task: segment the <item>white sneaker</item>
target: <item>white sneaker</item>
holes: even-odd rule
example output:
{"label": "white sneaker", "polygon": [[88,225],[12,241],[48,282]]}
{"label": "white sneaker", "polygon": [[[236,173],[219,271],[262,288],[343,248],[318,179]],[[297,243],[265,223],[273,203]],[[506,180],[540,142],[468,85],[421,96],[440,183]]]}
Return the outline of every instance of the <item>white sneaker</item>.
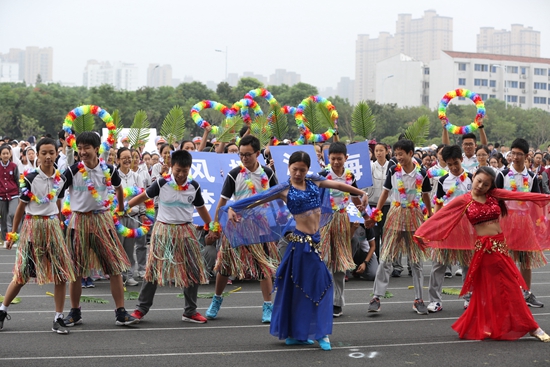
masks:
{"label": "white sneaker", "polygon": [[137,286],[139,283],[132,277],[131,277],[127,279],[125,284],[128,286]]}
{"label": "white sneaker", "polygon": [[433,313],[438,312],[442,310],[442,304],[439,302],[430,302],[428,306],[427,307],[428,311]]}
{"label": "white sneaker", "polygon": [[470,301],[469,299],[465,299],[464,302],[464,309],[466,310],[469,306]]}
{"label": "white sneaker", "polygon": [[459,267],[456,271],[455,274],[455,276],[462,276],[462,268]]}
{"label": "white sneaker", "polygon": [[145,276],[145,271],[138,271],[138,275],[142,280]]}

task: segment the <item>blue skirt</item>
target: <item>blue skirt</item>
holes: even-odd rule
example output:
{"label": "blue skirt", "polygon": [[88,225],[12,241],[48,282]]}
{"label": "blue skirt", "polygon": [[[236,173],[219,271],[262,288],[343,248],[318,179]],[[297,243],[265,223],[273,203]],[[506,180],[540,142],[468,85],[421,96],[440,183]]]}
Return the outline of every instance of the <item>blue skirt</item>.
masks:
{"label": "blue skirt", "polygon": [[[319,339],[332,333],[333,317],[333,298],[332,277],[320,255],[317,249],[320,237],[318,232],[312,236],[295,230],[291,237],[289,244],[276,274],[275,282],[276,294],[270,328],[270,333],[282,340],[290,337],[300,340]],[[306,236],[310,236],[314,245],[305,240]]]}

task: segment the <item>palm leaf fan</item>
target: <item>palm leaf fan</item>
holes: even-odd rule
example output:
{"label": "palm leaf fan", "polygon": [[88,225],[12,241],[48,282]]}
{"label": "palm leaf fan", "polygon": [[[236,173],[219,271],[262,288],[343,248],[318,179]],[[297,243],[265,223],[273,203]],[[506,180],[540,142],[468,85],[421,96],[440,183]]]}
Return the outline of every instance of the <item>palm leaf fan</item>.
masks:
{"label": "palm leaf fan", "polygon": [[325,127],[329,127],[333,129],[335,129],[335,124],[332,119],[331,117],[331,113],[326,106],[321,104],[317,104],[317,117],[321,124]]}
{"label": "palm leaf fan", "polygon": [[304,116],[304,123],[311,132],[315,134],[322,133],[326,130],[323,126],[319,118],[317,111],[317,104],[310,102],[305,107],[303,112]]}
{"label": "palm leaf fan", "polygon": [[92,131],[95,130],[95,124],[94,115],[89,113],[80,116],[76,118],[73,122],[73,128],[77,134],[88,131]]}
{"label": "palm leaf fan", "polygon": [[414,142],[415,146],[423,146],[428,135],[429,131],[429,123],[430,125],[429,119],[427,115],[423,115],[414,122],[409,126],[407,128],[404,134],[406,139],[408,139]]}
{"label": "palm leaf fan", "polygon": [[169,112],[166,116],[163,122],[160,130],[161,134],[166,140],[168,144],[174,145],[176,141],[180,141],[183,139],[185,132],[185,122],[183,110],[180,106],[176,105]]}
{"label": "palm leaf fan", "polygon": [[133,122],[130,128],[128,136],[130,147],[134,148],[143,143],[147,141],[150,133],[149,126],[149,122],[147,118],[147,113],[143,110],[139,110],[136,114]]}
{"label": "palm leaf fan", "polygon": [[122,131],[124,127],[121,122],[120,114],[118,109],[115,109],[112,115],[111,115],[113,119],[113,123],[115,126],[116,127],[115,132],[115,136],[114,138],[116,142]]}
{"label": "palm leaf fan", "polygon": [[369,106],[365,101],[360,101],[356,106],[352,114],[351,125],[354,133],[361,136],[365,139],[368,139],[370,135],[374,132],[375,128],[375,119]]}
{"label": "palm leaf fan", "polygon": [[239,116],[235,116],[224,120],[221,125],[218,131],[217,136],[217,141],[227,143],[234,139],[239,132],[243,125],[243,119]]}
{"label": "palm leaf fan", "polygon": [[286,137],[288,130],[288,123],[286,115],[283,113],[279,104],[275,104],[272,106],[270,106],[269,123],[271,132],[278,140],[282,141]]}
{"label": "palm leaf fan", "polygon": [[267,117],[261,115],[254,120],[251,125],[251,134],[258,138],[262,147],[268,145],[271,139],[272,134],[270,126]]}

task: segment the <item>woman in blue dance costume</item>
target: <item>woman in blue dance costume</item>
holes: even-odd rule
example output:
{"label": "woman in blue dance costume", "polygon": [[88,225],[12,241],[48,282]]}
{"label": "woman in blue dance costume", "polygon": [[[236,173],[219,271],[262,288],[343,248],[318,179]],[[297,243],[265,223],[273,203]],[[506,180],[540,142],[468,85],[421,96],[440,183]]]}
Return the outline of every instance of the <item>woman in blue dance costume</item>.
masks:
{"label": "woman in blue dance costume", "polygon": [[315,174],[308,174],[310,163],[309,154],[298,150],[289,157],[289,180],[266,191],[223,207],[220,222],[224,232],[233,246],[277,240],[294,226],[294,230],[288,235],[289,245],[276,274],[275,285],[277,291],[270,328],[270,333],[281,340],[286,339],[286,345],[305,345],[314,344],[313,339],[318,341],[322,350],[331,350],[331,345],[328,337],[332,332],[333,318],[332,314],[333,300],[332,277],[320,255],[319,248],[320,237],[319,229],[329,222],[332,212],[328,188],[361,196],[361,206],[357,207],[362,212],[368,203],[368,197],[363,191],[343,183],[327,180]]}

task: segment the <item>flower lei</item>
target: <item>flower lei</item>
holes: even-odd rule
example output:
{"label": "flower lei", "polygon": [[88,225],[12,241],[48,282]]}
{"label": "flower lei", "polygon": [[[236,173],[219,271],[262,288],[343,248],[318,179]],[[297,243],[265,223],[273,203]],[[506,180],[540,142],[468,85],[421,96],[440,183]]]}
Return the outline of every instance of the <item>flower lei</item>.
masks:
{"label": "flower lei", "polygon": [[465,181],[464,180],[468,177],[468,175],[467,171],[465,171],[459,176],[458,176],[453,186],[450,187],[442,198],[440,198],[434,197],[434,203],[442,205],[447,201],[450,199],[450,198],[455,192],[460,183]]}
{"label": "flower lei", "polygon": [[[147,218],[147,220],[137,228],[133,229],[127,227],[122,224],[116,214],[112,216],[115,224],[115,228],[119,234],[127,238],[138,238],[143,236],[147,234],[150,230],[155,217],[154,203],[152,199],[145,200],[145,208],[146,206],[145,215]],[[124,188],[123,192],[124,198],[129,198],[134,197],[142,193],[145,190],[136,186]],[[117,207],[116,200],[113,200],[112,211],[116,211]],[[116,213],[119,214],[125,214],[123,213]]]}
{"label": "flower lei", "polygon": [[[510,169],[508,173],[508,177],[509,177],[511,191],[518,191],[518,187],[515,179],[515,175],[513,173],[511,169]],[[529,177],[527,173],[526,175],[522,175],[522,186],[520,190],[522,192],[528,192],[529,190]]]}
{"label": "flower lei", "polygon": [[[250,191],[253,195],[257,193],[257,191],[254,184],[250,178],[248,173],[245,167],[241,164],[240,166],[241,168],[240,172],[242,175],[244,179],[244,181]],[[263,191],[267,190],[269,186],[269,180],[267,175],[265,171],[261,166],[260,164],[260,168],[261,170],[260,175],[262,190]]]}
{"label": "flower lei", "polygon": [[[318,95],[305,98],[298,106],[295,110],[295,120],[298,127],[301,131],[301,135],[294,145],[302,145],[311,142],[323,142],[331,138],[336,131],[338,120],[338,113],[332,103],[326,99]],[[333,126],[328,128],[327,132],[320,134],[314,134],[306,127],[305,122],[306,121],[304,114],[304,110],[312,103],[317,103],[323,105],[328,110]]]}
{"label": "flower lei", "polygon": [[166,180],[166,183],[176,191],[184,191],[188,189],[189,185],[189,184],[193,179],[191,175],[189,175],[185,185],[179,185],[174,179],[173,181],[172,175],[166,174],[165,173],[162,177]]}
{"label": "flower lei", "polygon": [[[445,122],[445,128],[451,133],[461,135],[475,131],[482,125],[482,120],[486,113],[485,106],[481,98],[478,94],[466,89],[458,89],[447,92],[439,103],[438,114],[439,119]],[[459,127],[450,123],[446,115],[447,104],[456,97],[463,97],[468,98],[474,102],[477,108],[477,113],[474,121],[468,125]]]}
{"label": "flower lei", "polygon": [[214,232],[216,233],[221,232],[221,226],[219,222],[217,222],[211,221],[209,224],[209,231]]}
{"label": "flower lei", "polygon": [[20,236],[19,235],[18,233],[14,232],[8,232],[6,235],[6,241],[10,242],[14,242],[14,243],[18,241]]}
{"label": "flower lei", "polygon": [[75,151],[77,151],[76,140],[72,130],[73,122],[76,118],[89,113],[93,114],[101,118],[105,123],[108,130],[108,136],[106,141],[101,144],[99,151],[100,154],[110,149],[115,143],[116,127],[111,116],[107,111],[96,105],[84,105],[74,109],[67,114],[64,120],[63,129],[69,134],[66,140],[68,145]]}
{"label": "flower lei", "polygon": [[416,162],[414,162],[415,167],[416,175],[415,183],[416,191],[415,197],[412,202],[408,202],[407,196],[407,192],[402,178],[403,172],[402,166],[398,163],[395,169],[397,183],[400,199],[400,201],[393,201],[392,205],[397,207],[408,208],[415,208],[419,207],[422,211],[424,215],[428,215],[427,208],[421,198],[423,177],[420,171],[420,165]]}
{"label": "flower lei", "polygon": [[51,200],[55,199],[57,193],[59,189],[61,180],[61,175],[59,170],[55,170],[55,172],[52,190],[45,196],[41,198],[39,198],[30,191],[27,187],[25,183],[25,179],[28,174],[36,170],[32,170],[30,171],[26,171],[20,175],[19,181],[20,185],[21,193],[22,196],[28,196],[32,200],[33,200],[39,204],[46,204],[51,202]]}
{"label": "flower lei", "polygon": [[[344,197],[342,201],[338,206],[335,202],[332,189],[330,189],[330,201],[331,207],[333,211],[339,211],[343,210],[348,206],[350,194],[347,192],[343,192]],[[344,172],[345,180],[345,184],[351,185],[353,181],[353,174],[349,168],[345,168]],[[325,167],[325,171],[329,172],[326,177],[329,180],[333,180],[330,164]]]}
{"label": "flower lei", "polygon": [[427,174],[430,179],[432,178],[436,178],[444,176],[446,173],[447,175],[447,171],[442,168],[437,167],[433,167],[427,170]]}
{"label": "flower lei", "polygon": [[85,166],[83,162],[78,162],[78,169],[81,174],[86,185],[90,193],[96,201],[99,204],[106,208],[110,207],[114,197],[114,189],[111,182],[111,175],[109,169],[107,165],[103,159],[99,159],[99,165],[102,170],[106,180],[106,184],[108,193],[107,199],[103,200],[97,191],[92,181],[89,176]]}

